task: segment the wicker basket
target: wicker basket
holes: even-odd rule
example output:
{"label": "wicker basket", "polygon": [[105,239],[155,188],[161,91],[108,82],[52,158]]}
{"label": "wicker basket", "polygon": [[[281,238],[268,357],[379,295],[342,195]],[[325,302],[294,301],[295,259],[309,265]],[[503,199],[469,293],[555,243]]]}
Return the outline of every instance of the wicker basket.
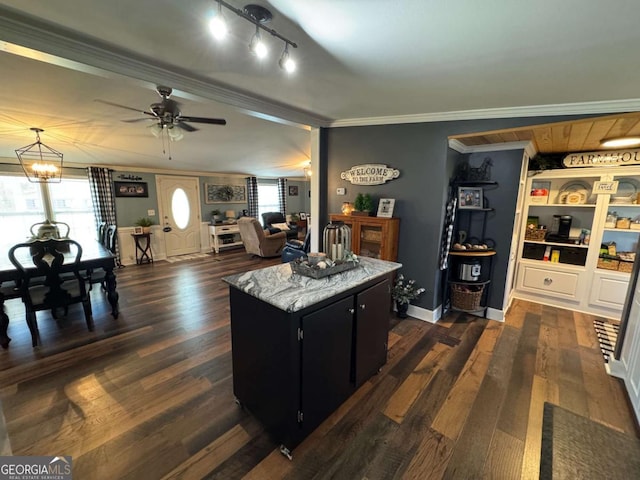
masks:
{"label": "wicker basket", "polygon": [[525,240],[540,241],[544,241],[547,231],[546,229],[537,229],[527,228],[525,232]]}
{"label": "wicker basket", "polygon": [[451,303],[452,307],[457,309],[471,311],[479,310],[482,295],[484,289],[484,285],[463,285],[453,284],[451,287]]}
{"label": "wicker basket", "polygon": [[631,273],[632,271],[634,262],[624,261],[620,260],[618,267],[618,271],[622,272]]}
{"label": "wicker basket", "polygon": [[620,262],[618,259],[612,258],[603,257],[599,257],[597,263],[597,268],[609,270],[618,270]]}

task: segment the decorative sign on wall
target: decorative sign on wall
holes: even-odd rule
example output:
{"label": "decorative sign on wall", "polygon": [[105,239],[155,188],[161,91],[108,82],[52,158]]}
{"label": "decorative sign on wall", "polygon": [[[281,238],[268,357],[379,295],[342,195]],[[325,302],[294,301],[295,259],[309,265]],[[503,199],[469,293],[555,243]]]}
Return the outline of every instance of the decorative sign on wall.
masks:
{"label": "decorative sign on wall", "polygon": [[568,168],[579,167],[594,167],[607,166],[630,165],[640,164],[640,149],[630,149],[632,150],[604,151],[573,153],[566,156],[563,160],[563,165]]}
{"label": "decorative sign on wall", "polygon": [[617,193],[618,185],[619,181],[595,181],[593,186],[592,193],[595,194],[613,194]]}
{"label": "decorative sign on wall", "polygon": [[341,179],[349,181],[353,184],[360,185],[378,185],[383,184],[390,180],[398,178],[400,174],[399,170],[391,168],[383,164],[364,164],[353,166],[348,170],[341,173]]}
{"label": "decorative sign on wall", "polygon": [[205,184],[205,204],[224,203],[242,203],[246,202],[246,187],[242,185],[225,185]]}
{"label": "decorative sign on wall", "polygon": [[114,191],[116,197],[148,197],[148,186],[146,182],[122,182],[114,181]]}

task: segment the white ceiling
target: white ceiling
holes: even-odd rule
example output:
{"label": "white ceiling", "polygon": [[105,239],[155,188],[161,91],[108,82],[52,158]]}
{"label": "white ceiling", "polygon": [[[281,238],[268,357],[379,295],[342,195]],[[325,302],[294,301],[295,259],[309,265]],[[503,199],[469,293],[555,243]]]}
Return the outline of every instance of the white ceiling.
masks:
{"label": "white ceiling", "polygon": [[[260,176],[299,176],[310,155],[309,126],[352,125],[450,118],[471,118],[575,112],[599,112],[640,109],[637,88],[640,66],[640,30],[636,25],[640,12],[638,0],[531,0],[527,2],[508,0],[450,0],[446,2],[430,0],[324,0],[254,0],[272,11],[274,18],[269,26],[299,45],[293,52],[300,69],[289,77],[276,66],[284,44],[270,36],[271,58],[259,64],[248,52],[247,45],[254,29],[251,24],[224,9],[233,34],[224,44],[216,44],[207,31],[207,18],[216,8],[213,0],[64,0],[46,1],[2,0],[0,10],[0,156],[15,162],[14,149],[35,141],[29,127],[43,127],[42,141],[63,152],[68,163],[252,174]],[[182,141],[171,143],[171,160],[160,140],[150,135],[147,122],[125,123],[120,120],[136,118],[137,113],[95,102],[100,99],[145,110],[159,98],[153,89],[158,83],[173,86],[184,115],[227,118],[228,126],[196,125],[200,131],[186,134]],[[250,2],[226,1],[239,8]]]}

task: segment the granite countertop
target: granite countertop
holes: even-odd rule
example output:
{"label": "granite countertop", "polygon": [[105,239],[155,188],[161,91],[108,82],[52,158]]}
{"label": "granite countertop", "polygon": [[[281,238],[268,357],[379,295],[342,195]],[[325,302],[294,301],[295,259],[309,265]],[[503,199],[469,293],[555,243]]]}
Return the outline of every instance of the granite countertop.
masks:
{"label": "granite countertop", "polygon": [[294,312],[298,311],[381,276],[401,268],[403,264],[364,257],[360,257],[360,264],[355,268],[320,279],[316,279],[292,273],[290,264],[286,263],[230,276],[224,277],[223,281],[236,288],[287,312]]}

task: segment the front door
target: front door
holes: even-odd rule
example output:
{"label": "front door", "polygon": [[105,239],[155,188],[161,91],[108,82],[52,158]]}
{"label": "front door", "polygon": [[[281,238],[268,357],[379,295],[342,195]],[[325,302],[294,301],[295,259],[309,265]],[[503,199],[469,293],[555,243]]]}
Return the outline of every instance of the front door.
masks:
{"label": "front door", "polygon": [[158,195],[159,213],[163,230],[166,253],[166,257],[195,253],[200,251],[200,226],[199,183],[198,178],[194,177],[164,176],[157,176],[156,179]]}

